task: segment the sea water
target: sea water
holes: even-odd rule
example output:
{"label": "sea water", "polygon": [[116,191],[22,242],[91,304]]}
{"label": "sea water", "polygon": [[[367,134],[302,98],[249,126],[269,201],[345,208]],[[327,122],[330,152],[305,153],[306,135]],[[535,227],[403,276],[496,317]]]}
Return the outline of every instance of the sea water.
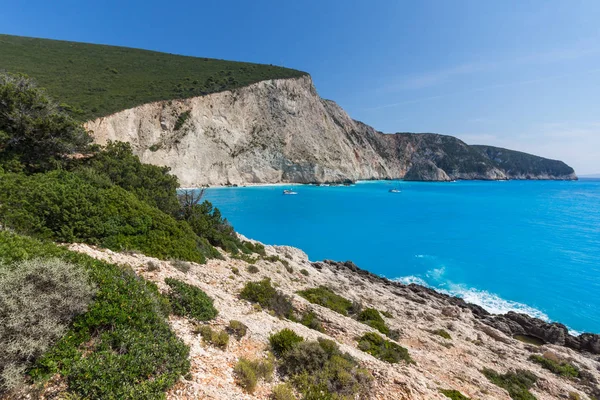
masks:
{"label": "sea water", "polygon": [[[425,183],[390,181],[366,182],[347,187],[322,187],[303,185],[208,189],[204,197],[214,203],[241,234],[265,243],[296,246],[306,252],[312,261],[330,259],[342,261],[351,260],[360,267],[380,275],[406,283],[419,283],[478,304],[493,313],[504,313],[510,310],[526,313],[546,320],[562,322],[574,331],[600,333],[600,180],[581,180],[577,182],[536,181]],[[297,195],[282,195],[283,188],[296,190]],[[390,188],[399,188],[401,193],[389,193]]]}

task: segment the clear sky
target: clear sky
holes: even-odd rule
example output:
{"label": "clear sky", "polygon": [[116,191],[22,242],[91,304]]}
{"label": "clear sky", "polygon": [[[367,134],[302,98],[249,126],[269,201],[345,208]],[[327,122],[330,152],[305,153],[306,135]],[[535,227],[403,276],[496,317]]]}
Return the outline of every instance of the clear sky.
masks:
{"label": "clear sky", "polygon": [[490,144],[512,148],[566,161],[580,174],[600,173],[600,0],[542,0],[454,1],[335,0],[269,1],[265,0],[175,1],[89,1],[33,0],[25,2],[0,0],[0,33],[136,47],[189,55],[276,64],[303,70],[311,74],[321,96],[336,101],[353,116],[385,132],[433,132],[454,135],[471,144]]}

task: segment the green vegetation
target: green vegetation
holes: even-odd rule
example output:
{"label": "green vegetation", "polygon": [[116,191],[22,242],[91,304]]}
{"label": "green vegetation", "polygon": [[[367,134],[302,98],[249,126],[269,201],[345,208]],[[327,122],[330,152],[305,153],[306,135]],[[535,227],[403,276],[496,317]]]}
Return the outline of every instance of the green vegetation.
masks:
{"label": "green vegetation", "polygon": [[536,398],[529,391],[537,381],[538,377],[529,371],[523,370],[518,370],[501,375],[490,369],[484,369],[482,372],[491,382],[498,386],[507,390],[512,399],[517,400],[535,400]]}
{"label": "green vegetation", "polygon": [[342,353],[334,341],[321,339],[317,341],[306,342],[292,331],[286,329],[271,336],[272,347],[279,359],[279,371],[282,375],[286,376],[302,395],[304,399],[333,399],[348,400],[365,396],[368,392],[373,378],[368,371],[360,367],[357,361],[347,353]]}
{"label": "green vegetation", "polygon": [[59,259],[85,271],[97,289],[94,299],[85,312],[75,317],[67,332],[36,360],[27,374],[34,380],[43,380],[55,374],[62,376],[68,384],[68,391],[85,398],[163,398],[165,390],[172,386],[181,375],[185,375],[189,368],[188,349],[171,331],[166,321],[169,310],[168,304],[159,293],[155,285],[140,279],[129,269],[99,261],[87,256],[71,252],[56,245],[5,232],[0,232],[0,258],[3,266],[27,260],[52,260]]}
{"label": "green vegetation", "polygon": [[543,368],[547,369],[556,374],[568,378],[576,378],[580,377],[580,370],[575,366],[565,361],[554,360],[550,358],[540,355],[530,355],[529,360],[541,365]]}
{"label": "green vegetation", "polygon": [[442,329],[438,329],[431,332],[434,334],[442,337],[445,339],[451,340],[452,338],[451,336],[446,330]]}
{"label": "green vegetation", "polygon": [[376,309],[370,308],[366,308],[357,315],[357,320],[366,324],[386,335],[390,334],[390,329],[388,328],[380,314]]}
{"label": "green vegetation", "polygon": [[191,114],[191,112],[189,111],[183,111],[178,117],[175,124],[174,129],[176,131],[180,130],[188,119],[190,118]]}
{"label": "green vegetation", "polygon": [[358,339],[358,345],[359,349],[389,363],[399,363],[400,361],[404,361],[408,363],[414,363],[410,356],[407,349],[393,342],[386,340],[376,333],[368,332]]}
{"label": "green vegetation", "polygon": [[321,322],[315,313],[311,311],[310,311],[303,314],[299,322],[303,325],[311,329],[321,332],[325,332],[324,328]]}
{"label": "green vegetation", "polygon": [[456,390],[440,390],[441,393],[452,400],[470,400],[470,398],[464,395],[460,392]]}
{"label": "green vegetation", "polygon": [[263,308],[273,311],[275,315],[281,318],[293,318],[294,309],[290,298],[278,291],[272,286],[269,277],[257,282],[247,282],[244,287],[240,295],[241,298],[258,304]]}
{"label": "green vegetation", "polygon": [[229,336],[226,331],[219,331],[213,330],[210,326],[206,325],[202,325],[198,327],[197,331],[205,342],[225,350],[229,342]]}
{"label": "green vegetation", "polygon": [[379,312],[385,317],[388,318],[393,318],[393,316],[390,312],[384,311]]}
{"label": "green vegetation", "polygon": [[250,273],[253,274],[258,273],[260,271],[259,268],[254,265],[249,265],[246,270]]}
{"label": "green vegetation", "polygon": [[297,400],[292,387],[288,383],[278,384],[275,388],[274,387],[270,396],[270,400]]}
{"label": "green vegetation", "polygon": [[561,161],[547,159],[533,155],[521,152],[490,146],[475,145],[477,146],[470,146],[479,151],[491,160],[502,169],[507,172],[509,176],[553,175],[556,176],[567,176],[574,173],[573,169]]}
{"label": "green vegetation", "polygon": [[102,150],[93,153],[91,157],[82,159],[78,161],[73,161],[74,167],[80,174],[101,186],[108,186],[107,181],[135,194],[141,200],[172,216],[176,216],[180,209],[180,205],[177,197],[178,179],[173,175],[169,175],[169,167],[162,167],[141,163],[138,157],[134,154],[130,144],[121,142],[109,142]]}
{"label": "green vegetation", "polygon": [[296,345],[304,340],[301,336],[297,335],[293,330],[286,328],[270,336],[269,339],[270,344],[273,351],[277,356],[280,356],[291,350]]}
{"label": "green vegetation", "polygon": [[299,71],[275,66],[190,57],[129,48],[2,35],[0,35],[0,69],[15,73],[24,73],[32,77],[53,96],[71,105],[68,110],[82,120],[103,116],[149,102],[191,97],[243,87],[262,80],[299,77],[307,74]]}
{"label": "green vegetation", "polygon": [[23,171],[34,172],[44,171],[63,166],[67,161],[69,155],[87,147],[91,140],[81,125],[77,123],[57,106],[40,90],[30,81],[23,77],[4,74],[0,73],[0,163],[6,171],[19,172]]}
{"label": "green vegetation", "polygon": [[305,269],[301,269],[300,272],[302,274],[306,276],[309,276],[309,272]]}
{"label": "green vegetation", "polygon": [[249,393],[253,393],[259,379],[263,379],[267,381],[271,381],[274,368],[273,360],[271,358],[264,360],[249,360],[245,358],[240,358],[234,369],[234,374],[236,378],[236,382]]}
{"label": "green vegetation", "polygon": [[170,287],[169,298],[173,312],[178,315],[195,319],[199,321],[207,321],[215,318],[218,313],[213,304],[213,300],[204,292],[200,288],[172,278],[166,278],[165,283]]}
{"label": "green vegetation", "polygon": [[188,262],[180,260],[172,260],[171,263],[175,268],[184,273],[188,273],[191,268],[191,264]]}
{"label": "green vegetation", "polygon": [[306,299],[313,304],[317,304],[330,309],[343,315],[346,316],[353,310],[353,304],[350,300],[338,295],[330,289],[324,286],[320,286],[320,287],[299,291],[298,294]]}
{"label": "green vegetation", "polygon": [[86,310],[96,290],[89,282],[89,277],[86,271],[77,266],[57,258],[24,260],[9,264],[0,263],[0,338],[0,346],[3,350],[0,354],[0,392],[16,389],[22,382],[24,373],[29,364],[29,360],[38,358],[57,340],[65,333],[72,319]]}
{"label": "green vegetation", "polygon": [[235,320],[231,320],[227,328],[227,331],[239,340],[246,335],[248,327],[246,325],[239,321]]}
{"label": "green vegetation", "polygon": [[101,246],[115,250],[138,250],[148,255],[164,259],[173,258],[200,262],[204,262],[206,254],[210,254],[210,245],[195,235],[186,224],[178,221],[140,200],[133,194],[117,186],[98,187],[76,174],[63,171],[54,171],[47,173],[27,176],[20,174],[5,174],[0,182],[0,222],[5,226],[21,233],[62,242],[83,242]]}

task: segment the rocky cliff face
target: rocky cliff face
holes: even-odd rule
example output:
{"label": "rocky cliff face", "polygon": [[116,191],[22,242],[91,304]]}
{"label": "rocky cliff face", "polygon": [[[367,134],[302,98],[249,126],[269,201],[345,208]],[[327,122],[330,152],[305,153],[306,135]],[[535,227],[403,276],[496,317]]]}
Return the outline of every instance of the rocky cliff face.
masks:
{"label": "rocky cliff face", "polygon": [[[87,123],[97,143],[103,144],[110,140],[130,142],[143,162],[169,166],[183,186],[292,182],[301,183],[372,179],[401,179],[416,164],[413,176],[423,180],[474,179],[506,179],[510,177],[491,157],[453,137],[433,134],[382,134],[371,127],[354,120],[334,102],[320,99],[308,75],[300,78],[262,81],[244,88],[189,99],[151,103],[103,117]],[[430,171],[426,173],[418,173],[425,164]]]}

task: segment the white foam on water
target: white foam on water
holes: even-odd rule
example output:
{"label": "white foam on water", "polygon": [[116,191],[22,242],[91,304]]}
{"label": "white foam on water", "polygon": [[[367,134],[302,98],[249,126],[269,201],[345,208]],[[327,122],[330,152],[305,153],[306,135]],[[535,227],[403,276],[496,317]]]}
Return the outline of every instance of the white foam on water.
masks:
{"label": "white foam on water", "polygon": [[[543,312],[535,308],[519,302],[504,299],[497,295],[484,290],[480,290],[475,288],[469,288],[463,285],[448,283],[444,284],[443,287],[437,287],[430,285],[421,277],[410,275],[412,276],[400,277],[392,280],[408,285],[412,283],[428,287],[442,293],[464,299],[466,302],[478,305],[493,314],[504,314],[510,311],[521,313],[549,322],[549,317]],[[426,277],[440,278],[444,272],[444,267],[436,269],[426,272]]]}

